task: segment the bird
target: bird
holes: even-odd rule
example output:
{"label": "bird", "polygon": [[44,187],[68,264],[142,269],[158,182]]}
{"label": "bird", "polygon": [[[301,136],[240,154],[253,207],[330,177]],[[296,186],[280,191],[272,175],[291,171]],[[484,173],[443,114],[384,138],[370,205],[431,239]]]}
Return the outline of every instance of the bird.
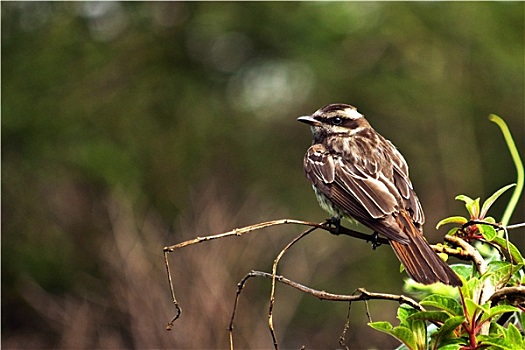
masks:
{"label": "bird", "polygon": [[340,228],[341,219],[356,221],[374,231],[374,235],[384,236],[389,242],[408,275],[415,281],[426,285],[440,282],[453,286],[461,286],[462,282],[458,276],[432,249],[423,235],[424,213],[409,176],[407,161],[392,143],[377,132],[354,106],[348,104],[336,103],[321,108],[311,115],[298,117],[298,121],[309,125],[313,135],[313,140],[304,157],[303,163],[305,175],[311,183],[320,206],[332,216],[330,222]]}

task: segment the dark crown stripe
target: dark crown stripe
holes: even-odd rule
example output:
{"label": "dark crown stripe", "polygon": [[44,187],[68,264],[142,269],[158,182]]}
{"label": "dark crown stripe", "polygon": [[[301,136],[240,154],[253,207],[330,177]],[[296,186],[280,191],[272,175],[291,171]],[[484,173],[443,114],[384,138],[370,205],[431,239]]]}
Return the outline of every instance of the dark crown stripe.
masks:
{"label": "dark crown stripe", "polygon": [[339,111],[346,110],[344,109],[350,108],[354,109],[356,108],[352,106],[347,104],[331,104],[329,105],[324,107],[320,110],[326,113],[334,112]]}

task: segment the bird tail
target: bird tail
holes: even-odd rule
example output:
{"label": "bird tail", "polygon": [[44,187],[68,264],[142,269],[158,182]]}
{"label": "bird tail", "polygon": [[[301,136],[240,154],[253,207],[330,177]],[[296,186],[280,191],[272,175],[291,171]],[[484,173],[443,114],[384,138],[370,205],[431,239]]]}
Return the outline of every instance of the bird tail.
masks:
{"label": "bird tail", "polygon": [[424,284],[430,284],[440,282],[453,286],[461,286],[462,282],[453,270],[434,252],[421,233],[414,225],[412,221],[405,212],[401,212],[396,218],[400,226],[411,241],[407,244],[394,241],[390,241],[392,247],[396,255],[403,265],[409,276],[417,282]]}

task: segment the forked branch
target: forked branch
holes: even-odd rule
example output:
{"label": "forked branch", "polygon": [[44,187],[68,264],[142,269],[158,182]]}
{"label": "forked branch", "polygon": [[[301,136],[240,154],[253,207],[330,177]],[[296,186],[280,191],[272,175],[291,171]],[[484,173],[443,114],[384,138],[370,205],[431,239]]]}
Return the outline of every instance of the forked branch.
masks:
{"label": "forked branch", "polygon": [[[192,245],[217,239],[233,236],[239,236],[269,227],[280,225],[293,224],[309,226],[314,229],[319,228],[327,231],[333,234],[340,235],[346,235],[371,242],[374,238],[373,235],[359,232],[341,226],[337,229],[329,224],[328,220],[322,223],[317,223],[299,220],[289,219],[281,219],[269,221],[234,229],[230,231],[218,234],[201,237],[197,237],[193,239],[181,242],[175,245],[167,246],[163,248],[165,264],[172,301],[175,305],[176,311],[175,315],[165,328],[171,330],[174,322],[180,317],[182,310],[176,298],[172,280],[170,267],[168,258],[168,254],[178,249]],[[376,243],[389,244],[385,238],[379,237]]]}
{"label": "forked branch", "polygon": [[[254,277],[262,277],[270,279],[289,286],[317,298],[321,300],[344,302],[364,301],[373,300],[385,300],[398,302],[400,304],[406,304],[420,311],[424,311],[424,308],[416,301],[406,296],[386,293],[378,293],[370,292],[363,288],[356,289],[352,295],[337,294],[316,290],[286,278],[283,276],[260,271],[252,271],[244,276],[242,280],[239,282],[231,318],[229,327],[228,328],[230,335],[230,349],[233,349],[233,326],[240,295],[248,280]],[[278,346],[274,337],[274,346],[277,350]],[[272,332],[272,336],[275,337],[275,336]]]}
{"label": "forked branch", "polygon": [[[246,275],[238,285],[237,293],[229,328],[231,349],[233,349],[233,323],[241,291],[250,277],[263,277],[272,279],[272,284],[268,317],[268,323],[273,340],[275,349],[279,349],[273,322],[272,312],[275,299],[276,281],[323,300],[350,302],[355,301],[365,301],[375,299],[389,300],[407,304],[418,310],[422,310],[421,306],[414,300],[405,296],[382,293],[372,293],[362,289],[357,289],[353,295],[339,295],[313,289],[290,280],[277,274],[277,267],[279,262],[288,249],[301,239],[316,229],[321,229],[336,235],[345,235],[379,244],[390,244],[387,239],[376,235],[363,233],[340,226],[336,228],[330,224],[330,220],[320,223],[289,219],[281,219],[255,224],[218,234],[195,238],[171,246],[167,246],[163,249],[166,269],[172,300],[176,309],[176,313],[165,329],[170,330],[174,322],[181,316],[181,308],[176,298],[169,263],[168,254],[178,249],[192,245],[217,239],[233,236],[240,236],[266,228],[279,225],[291,224],[309,226],[310,228],[299,235],[284,247],[273,262],[272,273],[253,271]],[[446,253],[464,260],[472,259],[470,252],[465,252],[465,249],[455,249],[442,245],[432,246],[435,251]],[[454,242],[457,247],[462,245]],[[342,337],[344,341],[345,328]]]}

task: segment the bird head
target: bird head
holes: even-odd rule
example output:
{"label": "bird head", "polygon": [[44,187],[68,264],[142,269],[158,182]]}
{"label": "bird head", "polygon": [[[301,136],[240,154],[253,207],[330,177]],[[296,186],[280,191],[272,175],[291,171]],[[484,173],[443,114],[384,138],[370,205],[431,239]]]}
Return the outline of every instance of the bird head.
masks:
{"label": "bird head", "polygon": [[310,116],[302,116],[297,119],[299,121],[310,125],[315,140],[319,140],[324,137],[334,135],[351,136],[365,128],[371,127],[361,113],[358,112],[356,107],[346,104],[330,104],[318,110]]}

